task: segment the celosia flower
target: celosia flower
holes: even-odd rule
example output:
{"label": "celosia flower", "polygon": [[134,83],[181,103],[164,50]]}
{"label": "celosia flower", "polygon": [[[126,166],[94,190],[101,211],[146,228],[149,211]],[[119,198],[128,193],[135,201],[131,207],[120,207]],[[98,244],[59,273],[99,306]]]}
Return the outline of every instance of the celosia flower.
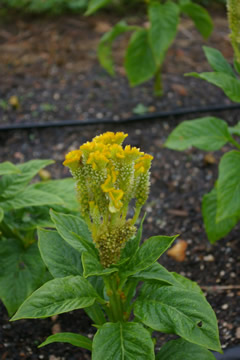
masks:
{"label": "celosia flower", "polygon": [[[133,236],[136,230],[134,225],[139,215],[140,211],[148,196],[149,190],[149,179],[151,162],[153,158],[151,155],[145,154],[138,149],[129,145],[122,147],[122,143],[128,135],[121,132],[115,133],[111,132],[107,132],[99,136],[96,136],[93,140],[82,145],[79,150],[74,150],[67,154],[64,163],[70,170],[76,181],[77,194],[80,205],[81,213],[88,225],[92,233],[93,239],[99,251],[101,262],[106,267],[118,261],[120,257],[121,250],[129,239]],[[131,200],[135,200],[135,211],[133,218],[128,218],[128,212]]]}

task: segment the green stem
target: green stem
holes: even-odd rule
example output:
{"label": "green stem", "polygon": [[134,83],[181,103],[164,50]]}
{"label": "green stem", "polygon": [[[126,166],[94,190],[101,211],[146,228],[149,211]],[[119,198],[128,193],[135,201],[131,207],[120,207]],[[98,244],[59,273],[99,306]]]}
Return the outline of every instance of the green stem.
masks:
{"label": "green stem", "polygon": [[109,306],[110,320],[114,322],[123,321],[124,321],[123,307],[122,300],[120,294],[120,292],[118,286],[117,275],[115,274],[105,279],[105,281],[107,289],[107,293],[109,297]]}
{"label": "green stem", "polygon": [[154,94],[157,96],[162,96],[163,94],[163,87],[162,80],[161,67],[160,65],[156,73],[155,74],[154,90]]}
{"label": "green stem", "polygon": [[240,150],[240,145],[233,137],[230,142],[237,148]]}
{"label": "green stem", "polygon": [[103,325],[106,321],[105,317],[103,312],[98,304],[95,304],[89,307],[84,309],[88,316],[93,320],[95,324],[99,325]]}

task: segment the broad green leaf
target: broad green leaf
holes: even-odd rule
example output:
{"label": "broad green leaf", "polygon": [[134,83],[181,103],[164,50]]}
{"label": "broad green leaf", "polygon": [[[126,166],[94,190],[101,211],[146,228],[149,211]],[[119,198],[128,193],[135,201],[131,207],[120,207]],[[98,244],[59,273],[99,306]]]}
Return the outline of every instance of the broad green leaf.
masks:
{"label": "broad green leaf", "polygon": [[37,183],[32,185],[33,188],[39,190],[56,195],[63,200],[63,204],[69,209],[73,210],[77,210],[79,209],[79,205],[77,200],[75,188],[75,180],[72,178],[64,178],[66,179],[55,180],[51,180],[44,182]]}
{"label": "broad green leaf", "polygon": [[240,103],[240,81],[236,78],[234,78],[228,74],[221,72],[204,72],[199,74],[197,73],[189,73],[184,75],[189,76],[191,76],[205,80],[212,84],[216,85],[217,86],[222,89],[227,96],[233,101],[238,103],[239,101]]}
{"label": "broad green leaf", "polygon": [[101,276],[108,275],[114,272],[118,271],[119,270],[115,267],[104,268],[95,256],[88,252],[83,252],[82,255],[82,262],[84,273],[83,271],[83,275],[86,279],[87,278],[90,276]]}
{"label": "broad green leaf", "polygon": [[50,206],[56,204],[62,204],[63,202],[61,198],[54,194],[46,193],[46,192],[27,187],[22,191],[16,194],[14,197],[3,202],[2,205],[6,210],[16,209],[20,209],[26,207],[30,207],[48,205]]}
{"label": "broad green leaf", "polygon": [[203,38],[207,39],[210,35],[213,29],[213,23],[211,18],[207,11],[204,8],[199,5],[192,2],[188,2],[180,6],[183,13],[189,16],[193,21],[196,27],[203,37]]}
{"label": "broad green leaf", "polygon": [[156,236],[152,237],[145,241],[132,258],[128,264],[124,264],[121,270],[121,278],[125,278],[145,269],[152,265],[171,245],[178,235],[176,236]]}
{"label": "broad green leaf", "polygon": [[89,252],[93,255],[97,255],[97,250],[94,245],[92,241],[90,232],[87,225],[81,218],[76,216],[59,213],[52,211],[50,211],[51,220],[52,219],[56,226],[57,230],[63,239],[68,242],[71,246],[81,252],[85,251]]}
{"label": "broad green leaf", "polygon": [[1,223],[4,217],[4,212],[2,208],[0,206],[0,223]]}
{"label": "broad green leaf", "polygon": [[157,67],[153,52],[149,42],[148,30],[144,29],[140,29],[133,34],[131,38],[127,49],[124,63],[128,78],[131,86],[135,86],[140,84],[150,79],[155,73],[157,71]]}
{"label": "broad green leaf", "polygon": [[135,274],[130,278],[133,278],[152,283],[157,282],[159,286],[160,285],[166,286],[167,285],[172,285],[181,287],[192,291],[196,291],[200,293],[202,293],[202,291],[196,282],[194,282],[185,277],[174,272],[170,272],[157,262],[156,262],[146,269]]}
{"label": "broad green leaf", "polygon": [[86,11],[85,15],[90,15],[92,14],[102,7],[103,7],[108,4],[108,3],[112,1],[110,0],[89,0],[87,11]]}
{"label": "broad green leaf", "polygon": [[228,127],[226,122],[220,119],[213,117],[205,117],[199,119],[184,121],[179,125],[175,128],[169,136],[165,144],[166,147],[172,149],[181,151],[187,149],[191,146],[193,146],[199,149],[207,151],[212,151],[220,149],[221,147],[232,139],[228,131]]}
{"label": "broad green leaf", "polygon": [[240,136],[240,120],[237,125],[236,123],[236,125],[232,127],[228,127],[230,133],[236,135]]}
{"label": "broad green leaf", "polygon": [[131,277],[144,281],[156,281],[160,283],[161,284],[168,285],[172,285],[177,283],[177,282],[171,273],[167,271],[164,267],[157,262],[155,262],[150,266],[146,269],[136,273]]}
{"label": "broad green leaf", "polygon": [[166,343],[161,349],[156,356],[156,360],[212,360],[216,360],[214,355],[208,350],[204,348],[201,346],[191,343],[188,342],[182,339],[176,339],[178,340],[173,340]]}
{"label": "broad green leaf", "polygon": [[137,236],[135,236],[128,240],[125,246],[121,252],[121,257],[120,261],[124,259],[132,257],[136,252],[139,246],[142,236],[143,223],[146,215],[144,215],[142,219],[136,235]]}
{"label": "broad green leaf", "polygon": [[26,233],[36,229],[38,226],[45,227],[54,228],[55,226],[51,220],[49,214],[49,207],[45,206],[39,206],[37,207],[27,207],[13,211],[9,211],[5,212],[5,222],[11,229],[13,233],[17,230],[21,232],[24,236]]}
{"label": "broad green leaf", "polygon": [[93,341],[92,360],[98,360],[102,359],[107,360],[151,360],[155,359],[153,342],[151,338],[150,334],[141,324],[132,322],[128,323],[106,323],[99,329],[94,337]]}
{"label": "broad green leaf", "polygon": [[50,272],[55,278],[60,277],[65,277],[71,275],[82,275],[83,272],[80,253],[72,247],[64,240],[60,236],[57,231],[51,231],[42,229],[38,229],[38,236],[39,240],[38,243],[39,249],[43,260]]}
{"label": "broad green leaf", "polygon": [[195,291],[190,291],[177,286],[166,286],[150,285],[144,284],[142,288],[140,296],[137,300],[134,307],[134,314],[139,319],[147,326],[155,330],[166,333],[173,333],[178,335],[190,342],[203,346],[212,350],[221,351],[220,346],[218,333],[217,320],[214,312],[202,294]]}
{"label": "broad green leaf", "polygon": [[26,298],[37,288],[42,285],[44,276],[46,269],[44,263],[43,263],[38,249],[36,243],[25,249],[17,240],[11,239],[6,240],[1,240],[0,255],[0,297],[8,311],[9,315],[12,315],[19,307]]}
{"label": "broad green leaf", "polygon": [[127,25],[127,23],[123,20],[122,20],[114,26],[111,30],[104,34],[99,43],[98,48],[98,56],[100,63],[106,71],[108,71],[112,76],[115,73],[114,69],[112,53],[112,44],[115,39],[120,35],[128,31],[135,30],[136,30],[136,27]]}
{"label": "broad green leaf", "polygon": [[7,198],[13,197],[15,195],[19,192],[23,190],[32,178],[44,167],[53,163],[55,162],[51,160],[31,160],[27,162],[16,166],[20,171],[20,173],[18,174],[7,175],[3,176],[0,180],[0,197]]}
{"label": "broad green leaf", "polygon": [[56,278],[46,283],[32,294],[21,306],[11,320],[13,321],[24,318],[44,318],[82,308],[91,306],[97,300],[104,304],[104,300],[102,300],[88,281],[80,276],[69,276],[64,278]]}
{"label": "broad green leaf", "polygon": [[6,175],[20,173],[20,172],[19,168],[10,162],[9,161],[5,161],[5,162],[0,163],[0,175]]}
{"label": "broad green leaf", "polygon": [[225,219],[234,217],[240,218],[240,151],[233,150],[223,155],[220,161],[219,168],[219,174],[217,188],[217,223]]}
{"label": "broad green leaf", "polygon": [[150,23],[149,36],[149,41],[151,45],[155,58],[156,64],[161,65],[164,59],[166,52],[175,38],[177,33],[177,29],[179,21],[179,6],[171,1],[169,1],[164,4],[161,4],[156,2],[150,3],[148,10]]}
{"label": "broad green leaf", "polygon": [[236,78],[236,76],[231,66],[227,61],[219,50],[210,47],[204,46],[203,45],[203,49],[206,57],[209,63],[214,71],[219,72],[225,73],[233,77],[234,78]]}
{"label": "broad green leaf", "polygon": [[217,209],[217,191],[215,187],[210,193],[204,195],[202,205],[202,211],[204,222],[204,226],[209,240],[212,244],[227,235],[231,230],[238,222],[238,217],[233,217],[227,218],[217,223],[216,221]]}
{"label": "broad green leaf", "polygon": [[88,338],[79,334],[72,333],[68,332],[63,332],[65,333],[57,333],[48,337],[43,343],[38,346],[38,348],[40,348],[47,345],[55,342],[68,343],[74,346],[84,348],[91,351],[92,349],[92,341]]}
{"label": "broad green leaf", "polygon": [[175,279],[177,282],[178,283],[173,285],[178,286],[180,286],[186,289],[186,290],[195,291],[200,294],[203,295],[203,292],[200,287],[196,282],[189,279],[177,273],[173,272],[171,272],[171,274]]}

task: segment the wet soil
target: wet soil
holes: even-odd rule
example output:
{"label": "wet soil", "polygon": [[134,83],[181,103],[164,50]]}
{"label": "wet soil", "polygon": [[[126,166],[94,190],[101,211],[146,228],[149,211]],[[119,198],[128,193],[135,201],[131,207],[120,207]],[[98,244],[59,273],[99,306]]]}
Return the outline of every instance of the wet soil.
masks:
{"label": "wet soil", "polygon": [[[114,118],[128,116],[137,104],[142,103],[152,111],[187,106],[224,103],[228,101],[221,91],[200,81],[183,78],[182,74],[187,71],[200,71],[208,68],[203,56],[198,36],[188,21],[182,25],[178,40],[170,50],[164,69],[164,81],[166,89],[164,97],[159,99],[152,95],[151,83],[131,90],[122,75],[121,56],[124,43],[120,45],[117,57],[118,70],[116,80],[109,79],[105,72],[96,64],[95,46],[100,36],[99,23],[106,24],[106,19],[94,18],[86,35],[86,20],[70,17],[64,22],[59,20],[49,23],[50,32],[41,31],[46,24],[22,22],[3,27],[0,32],[2,46],[13,45],[8,52],[0,52],[0,71],[5,74],[4,80],[0,82],[0,97],[7,101],[13,95],[20,99],[20,107],[15,110],[11,107],[1,110],[1,124],[57,120],[99,118],[106,116]],[[147,213],[143,236],[144,240],[153,235],[172,235],[178,233],[188,244],[185,261],[179,263],[164,254],[159,261],[169,270],[178,272],[197,282],[202,287],[218,318],[221,342],[224,349],[240,343],[240,289],[236,287],[239,283],[240,267],[239,236],[239,225],[224,239],[211,246],[204,231],[201,213],[201,200],[203,195],[211,189],[217,177],[217,168],[219,159],[230,147],[224,146],[222,150],[213,154],[215,162],[210,165],[206,160],[204,152],[192,149],[181,153],[165,149],[163,145],[167,137],[177,124],[193,115],[175,119],[149,121],[127,124],[96,125],[84,127],[72,127],[23,131],[0,132],[0,161],[8,160],[17,163],[36,158],[52,158],[57,162],[49,168],[53,178],[57,178],[69,176],[67,169],[62,166],[65,153],[104,131],[123,131],[129,134],[127,142],[154,156],[151,180],[151,192],[145,209]],[[39,350],[37,346],[49,335],[57,331],[77,332],[92,337],[95,331],[83,311],[75,311],[69,314],[63,314],[54,319],[34,320],[25,320],[9,323],[6,311],[1,304],[0,311],[0,360],[36,359],[51,360],[79,360],[90,359],[89,352],[64,344],[52,344]],[[209,43],[221,49],[230,60],[232,55],[227,34],[227,24],[222,14],[214,18],[217,29]],[[60,47],[68,36],[71,50],[63,65],[57,61]],[[233,125],[240,120],[239,111],[221,112],[221,117]],[[57,106],[54,111],[45,111],[40,109],[43,102]],[[24,64],[25,53],[37,55]],[[158,339],[159,347],[167,338],[161,334]],[[111,110],[107,110],[106,104],[110,100],[112,104]],[[55,45],[57,49],[51,56],[51,48]],[[3,30],[6,31],[5,37],[11,40],[3,40]],[[21,41],[26,44],[22,50]],[[27,97],[28,91],[33,94]],[[67,104],[72,107],[66,110]],[[36,117],[32,112],[37,110]],[[88,46],[86,40],[89,36]]]}

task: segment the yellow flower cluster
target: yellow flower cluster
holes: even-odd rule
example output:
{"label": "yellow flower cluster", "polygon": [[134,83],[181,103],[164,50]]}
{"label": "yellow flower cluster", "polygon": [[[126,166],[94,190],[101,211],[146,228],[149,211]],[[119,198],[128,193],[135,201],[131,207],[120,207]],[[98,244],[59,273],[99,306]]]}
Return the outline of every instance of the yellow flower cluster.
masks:
{"label": "yellow flower cluster", "polygon": [[[76,181],[77,194],[80,205],[81,213],[85,219],[92,233],[94,242],[99,250],[102,263],[104,266],[108,266],[117,261],[120,256],[120,251],[124,246],[127,240],[134,234],[135,230],[134,224],[138,218],[141,208],[147,199],[149,191],[149,178],[151,162],[153,158],[151,155],[145,154],[135,147],[128,145],[123,148],[122,143],[128,135],[121,132],[107,132],[97,136],[90,142],[85,143],[77,150],[72,151],[67,154],[63,164],[68,167]],[[132,219],[126,219],[128,213],[130,202],[135,199],[135,212]]]}

